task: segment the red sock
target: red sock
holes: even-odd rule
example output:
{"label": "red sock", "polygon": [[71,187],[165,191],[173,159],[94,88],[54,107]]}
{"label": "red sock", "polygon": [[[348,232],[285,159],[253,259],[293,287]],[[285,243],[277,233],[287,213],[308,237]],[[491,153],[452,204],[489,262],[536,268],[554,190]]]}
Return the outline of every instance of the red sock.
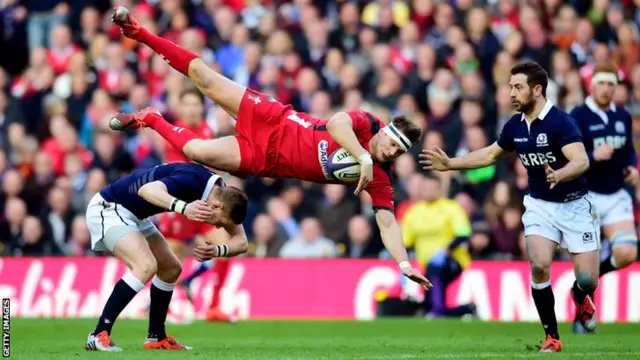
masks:
{"label": "red sock", "polygon": [[179,151],[183,152],[183,149],[186,144],[192,140],[196,139],[200,139],[196,134],[189,129],[169,124],[162,116],[154,113],[150,113],[144,118],[144,122],[150,127],[155,130],[166,140]]}
{"label": "red sock", "polygon": [[218,308],[220,301],[220,291],[226,279],[229,267],[229,261],[217,259],[215,262],[213,270],[217,276],[217,280],[214,285],[213,292],[212,302],[211,303],[210,308]]}
{"label": "red sock", "polygon": [[188,71],[190,62],[198,57],[198,56],[182,48],[170,41],[149,33],[146,29],[142,28],[137,39],[146,44],[154,51],[163,57],[169,65],[186,76],[188,76]]}

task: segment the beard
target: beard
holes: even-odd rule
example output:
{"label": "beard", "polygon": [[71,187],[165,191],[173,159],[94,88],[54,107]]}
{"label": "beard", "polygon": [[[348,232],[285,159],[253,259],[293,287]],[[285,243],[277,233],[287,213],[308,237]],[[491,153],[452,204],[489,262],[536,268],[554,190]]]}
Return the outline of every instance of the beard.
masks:
{"label": "beard", "polygon": [[515,100],[514,103],[515,110],[521,112],[528,114],[532,111],[533,111],[535,105],[535,101],[532,93],[531,95],[530,93],[529,97],[522,102]]}

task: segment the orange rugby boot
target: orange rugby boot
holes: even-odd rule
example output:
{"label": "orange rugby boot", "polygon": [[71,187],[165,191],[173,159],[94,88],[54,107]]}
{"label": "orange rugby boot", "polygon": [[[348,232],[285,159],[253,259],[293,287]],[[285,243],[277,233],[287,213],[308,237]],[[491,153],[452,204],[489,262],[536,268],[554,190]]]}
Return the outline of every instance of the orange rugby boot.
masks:
{"label": "orange rugby boot", "polygon": [[547,335],[544,343],[540,349],[540,352],[561,352],[562,350],[562,343],[557,339],[552,338],[551,335]]}
{"label": "orange rugby boot", "polygon": [[137,40],[138,35],[141,30],[141,26],[133,16],[130,11],[131,10],[121,6],[119,6],[114,9],[114,12],[111,19],[113,23],[120,27],[123,35],[129,38]]}
{"label": "orange rugby boot", "polygon": [[576,314],[577,319],[587,332],[591,332],[595,331],[596,325],[597,323],[596,308],[591,298],[588,294],[580,304],[572,296],[574,303],[576,307]]}
{"label": "orange rugby boot", "polygon": [[144,120],[148,115],[153,113],[157,115],[162,116],[160,112],[156,109],[152,107],[148,107],[138,112],[131,114],[124,113],[120,113],[112,117],[109,122],[109,126],[112,130],[119,131],[131,130],[144,128],[148,126]]}
{"label": "orange rugby boot", "polygon": [[115,345],[111,340],[109,333],[105,330],[97,334],[89,334],[84,348],[88,351],[94,351],[117,352],[122,352],[123,350]]}
{"label": "orange rugby boot", "polygon": [[171,350],[186,351],[191,350],[194,348],[178,343],[172,336],[168,336],[162,340],[152,339],[146,338],[143,348],[146,350]]}
{"label": "orange rugby boot", "polygon": [[205,316],[205,319],[210,322],[216,322],[231,323],[236,322],[234,318],[226,314],[217,308],[210,308],[207,312]]}

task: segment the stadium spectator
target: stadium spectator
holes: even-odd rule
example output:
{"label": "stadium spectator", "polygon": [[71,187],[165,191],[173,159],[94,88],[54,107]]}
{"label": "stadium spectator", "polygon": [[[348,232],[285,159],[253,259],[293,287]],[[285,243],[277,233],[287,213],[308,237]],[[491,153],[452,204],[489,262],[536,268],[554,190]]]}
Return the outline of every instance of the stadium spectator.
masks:
{"label": "stadium spectator", "polygon": [[318,220],[314,218],[307,218],[302,221],[300,225],[300,232],[299,236],[288,240],[282,248],[279,255],[284,258],[329,258],[337,256],[336,246],[332,240],[327,238],[322,235],[322,229]]}

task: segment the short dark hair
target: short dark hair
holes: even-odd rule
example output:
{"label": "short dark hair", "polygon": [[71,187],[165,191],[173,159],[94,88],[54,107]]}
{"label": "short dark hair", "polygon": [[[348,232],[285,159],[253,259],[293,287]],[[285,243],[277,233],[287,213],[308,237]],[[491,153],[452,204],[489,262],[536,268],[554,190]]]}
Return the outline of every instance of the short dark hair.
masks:
{"label": "short dark hair", "polygon": [[191,95],[197,97],[201,103],[202,104],[204,104],[205,100],[203,95],[197,88],[191,87],[189,87],[181,91],[179,99],[181,100],[185,97]]}
{"label": "short dark hair", "polygon": [[539,84],[542,88],[542,96],[546,97],[546,93],[548,82],[548,74],[543,67],[536,62],[532,61],[526,61],[528,62],[523,62],[516,65],[511,69],[511,75],[522,74],[527,77],[527,83],[531,89]]}
{"label": "short dark hair", "polygon": [[413,144],[417,143],[420,139],[422,135],[422,131],[420,127],[415,123],[407,118],[407,117],[403,115],[395,116],[392,121],[395,127],[403,133],[409,140]]}
{"label": "short dark hair", "polygon": [[220,198],[229,215],[231,219],[236,225],[241,224],[244,222],[247,213],[248,201],[247,195],[243,191],[236,187],[231,186],[227,186],[222,189],[222,192]]}

